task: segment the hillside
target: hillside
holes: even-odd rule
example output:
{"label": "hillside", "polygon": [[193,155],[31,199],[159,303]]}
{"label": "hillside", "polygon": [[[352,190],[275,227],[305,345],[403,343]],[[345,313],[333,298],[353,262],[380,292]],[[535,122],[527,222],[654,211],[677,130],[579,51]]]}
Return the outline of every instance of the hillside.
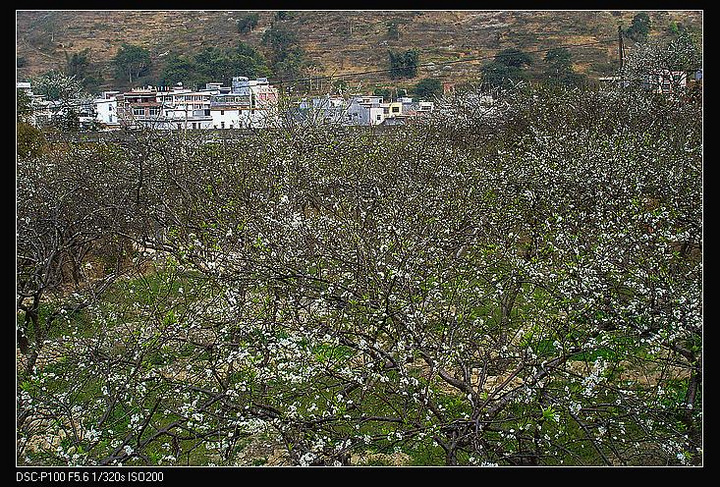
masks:
{"label": "hillside", "polygon": [[[475,80],[480,65],[501,49],[516,48],[532,52],[539,62],[544,50],[562,45],[595,44],[571,49],[576,69],[591,76],[610,74],[617,65],[617,25],[628,27],[637,12],[583,11],[331,11],[305,10],[296,12],[287,22],[297,34],[302,46],[316,66],[314,75],[343,76],[352,86],[369,86],[383,81],[384,74],[356,74],[387,69],[387,50],[417,49],[421,51],[419,77],[433,76],[450,83]],[[170,52],[195,52],[209,46],[229,47],[241,40],[261,49],[262,34],[272,23],[274,11],[260,11],[258,25],[251,33],[238,33],[235,22],[248,11],[206,10],[140,11],[122,10],[106,11],[63,10],[59,11],[16,11],[17,55],[24,63],[17,71],[18,80],[24,80],[64,66],[68,55],[88,49],[90,62],[102,75],[107,87],[113,86],[112,59],[122,43],[138,44],[151,52],[156,73],[162,69],[163,59]],[[673,21],[698,31],[702,25],[702,11],[672,11],[668,12],[650,12],[654,36],[664,35]],[[388,26],[393,23],[398,26],[399,37],[389,36]],[[482,59],[464,62],[467,58]]]}

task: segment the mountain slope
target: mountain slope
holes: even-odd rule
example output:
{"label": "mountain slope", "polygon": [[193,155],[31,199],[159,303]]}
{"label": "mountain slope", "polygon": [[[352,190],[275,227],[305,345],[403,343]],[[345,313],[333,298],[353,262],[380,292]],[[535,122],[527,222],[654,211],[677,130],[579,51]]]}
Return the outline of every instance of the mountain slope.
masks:
{"label": "mountain slope", "polygon": [[[584,11],[343,11],[302,10],[294,12],[286,22],[296,33],[302,46],[315,65],[314,75],[343,76],[351,84],[372,85],[387,79],[387,74],[375,72],[388,68],[388,50],[418,49],[421,53],[419,77],[433,76],[452,83],[476,79],[480,66],[501,49],[516,48],[532,52],[539,64],[546,49],[566,45],[586,45],[571,49],[577,70],[593,76],[611,73],[618,63],[617,27],[629,27],[636,12]],[[24,63],[17,71],[18,80],[28,79],[52,69],[63,68],[67,56],[88,48],[90,63],[101,73],[108,87],[113,85],[112,59],[123,42],[143,46],[152,53],[155,74],[160,73],[165,55],[173,51],[191,53],[210,46],[231,47],[241,40],[261,49],[262,33],[271,26],[275,12],[259,11],[259,22],[254,31],[243,35],[237,31],[236,21],[248,11],[206,10],[139,11],[125,10],[61,10],[57,11],[16,11],[17,55]],[[702,11],[671,11],[667,12],[649,12],[653,28],[651,35],[664,35],[673,21],[699,31],[702,25]],[[393,35],[390,24],[397,25],[397,36]]]}

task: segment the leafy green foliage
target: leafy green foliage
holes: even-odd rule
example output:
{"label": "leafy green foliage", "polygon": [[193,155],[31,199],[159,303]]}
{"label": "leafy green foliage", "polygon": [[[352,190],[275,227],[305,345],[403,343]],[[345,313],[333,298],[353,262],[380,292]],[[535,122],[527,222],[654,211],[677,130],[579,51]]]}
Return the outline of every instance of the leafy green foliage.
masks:
{"label": "leafy green foliage", "polygon": [[295,31],[282,22],[274,22],[269,29],[264,32],[261,43],[266,47],[268,53],[267,56],[275,76],[277,76],[282,80],[293,79],[298,78],[304,74],[309,64],[306,55],[297,38]]}
{"label": "leafy green foliage", "polygon": [[393,78],[413,78],[417,76],[417,72],[420,55],[418,50],[411,49],[401,52],[392,50],[388,51],[390,76]]}
{"label": "leafy green foliage", "polygon": [[494,60],[482,67],[481,71],[483,84],[489,88],[507,87],[511,86],[515,83],[528,79],[528,73],[524,70],[528,65],[532,64],[532,59],[528,54],[518,49],[513,48],[500,51],[494,56]]}
{"label": "leafy green foliage", "polygon": [[413,94],[420,99],[425,100],[431,100],[442,95],[443,89],[441,81],[435,78],[426,78],[419,81],[414,87],[412,91]]}
{"label": "leafy green foliage", "polygon": [[131,85],[138,82],[139,78],[150,73],[152,62],[150,51],[145,48],[127,43],[123,43],[111,62],[115,68],[115,72],[118,79]]}
{"label": "leafy green foliage", "polygon": [[102,76],[98,70],[93,68],[89,57],[90,49],[86,48],[81,51],[70,54],[66,52],[66,62],[65,73],[69,76],[73,77],[79,81],[85,90],[92,92],[95,91],[102,81]]}
{"label": "leafy green foliage", "polygon": [[168,59],[163,70],[162,79],[165,84],[173,85],[179,82],[186,86],[199,88],[210,82],[222,82],[229,86],[233,76],[245,76],[251,78],[268,76],[270,71],[262,54],[251,46],[240,41],[235,48],[225,49],[214,47],[206,48],[193,55],[173,53]]}
{"label": "leafy green foliage", "polygon": [[641,12],[635,15],[630,26],[625,31],[626,36],[636,42],[646,42],[651,29],[652,23],[648,14],[644,12]]}
{"label": "leafy green foliage", "polygon": [[545,81],[551,84],[558,84],[566,86],[581,86],[586,78],[574,70],[572,63],[572,56],[570,52],[567,48],[556,48],[548,51],[544,58],[545,67],[543,76]]}
{"label": "leafy green foliage", "polygon": [[248,13],[236,21],[238,32],[243,33],[248,33],[253,31],[257,26],[259,19],[259,13]]}

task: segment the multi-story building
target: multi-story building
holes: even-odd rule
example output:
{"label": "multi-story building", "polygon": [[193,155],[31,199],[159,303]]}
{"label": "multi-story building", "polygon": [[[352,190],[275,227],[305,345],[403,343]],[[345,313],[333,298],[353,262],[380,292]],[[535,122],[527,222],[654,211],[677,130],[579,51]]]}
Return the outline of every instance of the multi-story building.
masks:
{"label": "multi-story building", "polygon": [[266,126],[269,122],[278,101],[278,90],[270,84],[266,78],[259,78],[255,80],[250,80],[245,77],[233,77],[231,91],[217,93],[212,96],[210,103],[210,111],[212,128],[222,129],[241,128],[253,128]]}
{"label": "multi-story building", "polygon": [[298,105],[295,114],[297,120],[306,123],[338,124],[348,125],[351,120],[351,116],[348,111],[348,103],[343,97],[331,96],[315,98],[309,100],[303,99]]}
{"label": "multi-story building", "polygon": [[167,129],[212,129],[211,98],[219,92],[219,88],[211,87],[204,90],[194,91],[183,89],[157,93],[157,99],[161,106],[161,116],[158,128]]}
{"label": "multi-story building", "polygon": [[158,128],[158,124],[161,112],[161,105],[157,98],[157,91],[151,87],[140,89],[135,89],[129,92],[117,94],[116,98],[118,118],[121,126],[127,128],[136,128],[143,127]]}
{"label": "multi-story building", "polygon": [[393,102],[389,102],[381,104],[383,108],[384,114],[386,119],[389,118],[393,118],[398,116],[402,116],[403,113],[402,108],[402,103],[398,101]]}
{"label": "multi-story building", "polygon": [[352,95],[347,111],[350,116],[348,124],[353,125],[369,126],[382,124],[386,116],[383,104],[383,96],[366,96]]}
{"label": "multi-story building", "polygon": [[94,105],[95,117],[96,122],[98,122],[102,128],[109,129],[120,128],[120,122],[117,111],[117,99],[118,91],[106,91],[101,94],[101,96],[93,101]]}
{"label": "multi-story building", "polygon": [[158,90],[152,87],[133,90],[116,96],[118,113],[122,125],[128,127],[147,127],[166,130],[206,129],[213,128],[213,118],[211,112],[211,101],[213,97],[221,92],[219,84],[213,84],[205,89],[196,91],[179,87]]}

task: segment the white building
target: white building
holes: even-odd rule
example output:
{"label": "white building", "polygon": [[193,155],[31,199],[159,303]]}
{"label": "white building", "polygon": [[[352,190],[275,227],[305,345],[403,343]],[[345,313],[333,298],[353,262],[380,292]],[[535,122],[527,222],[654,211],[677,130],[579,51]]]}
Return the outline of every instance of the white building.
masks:
{"label": "white building", "polygon": [[313,123],[348,125],[351,119],[348,109],[348,103],[343,97],[329,96],[314,98],[310,100],[303,99],[298,106],[297,116],[300,121]]}
{"label": "white building", "polygon": [[353,125],[370,126],[383,124],[386,115],[383,105],[383,96],[360,96],[356,95],[351,97],[347,111],[349,115],[349,124]]}
{"label": "white building", "polygon": [[219,93],[219,88],[211,87],[212,88],[196,91],[185,89],[175,89],[171,91],[157,93],[157,100],[160,105],[160,111],[157,123],[157,128],[165,129],[196,130],[213,128],[213,119],[211,113],[211,103],[212,97]]}
{"label": "white building", "polygon": [[[43,101],[43,97],[41,95],[37,95],[32,92],[31,82],[16,82],[16,86],[17,90],[24,92],[27,96],[29,100],[30,106],[30,110],[28,115],[27,113],[26,121],[32,125],[37,125],[37,111],[39,103]],[[47,116],[49,119],[49,114]]]}
{"label": "white building", "polygon": [[206,89],[195,91],[178,87],[170,89],[157,89],[150,87],[139,89],[116,95],[118,116],[121,125],[131,127],[146,127],[164,130],[198,130],[212,128],[211,101],[212,97],[219,92],[219,87],[212,86]]}
{"label": "white building", "polygon": [[667,70],[660,70],[646,76],[643,82],[644,88],[657,93],[672,93],[687,88],[687,73],[683,71],[673,71],[665,69]]}
{"label": "white building", "polygon": [[117,99],[118,91],[106,91],[97,99],[93,100],[95,115],[95,120],[103,127],[107,129],[115,129],[120,127],[120,122],[117,111]]}
{"label": "white building", "polygon": [[266,127],[270,121],[278,101],[278,90],[270,84],[266,78],[259,78],[255,80],[250,80],[245,77],[233,77],[230,93],[217,93],[212,96],[210,104],[211,127],[218,129],[251,128]]}

